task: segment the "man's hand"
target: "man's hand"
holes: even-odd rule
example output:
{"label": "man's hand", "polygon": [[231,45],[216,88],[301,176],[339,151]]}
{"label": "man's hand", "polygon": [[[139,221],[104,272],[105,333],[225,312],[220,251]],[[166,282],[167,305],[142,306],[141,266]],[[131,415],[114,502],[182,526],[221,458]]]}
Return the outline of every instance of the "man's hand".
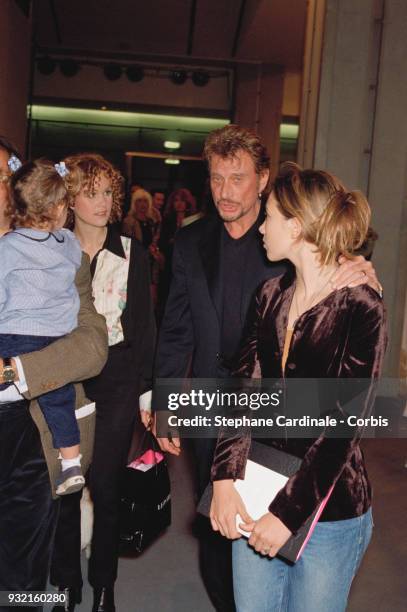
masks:
{"label": "man's hand", "polygon": [[229,539],[237,539],[243,536],[236,530],[236,516],[239,514],[243,521],[250,523],[253,522],[245,507],[242,499],[233,484],[233,480],[223,480],[213,482],[213,496],[210,511],[210,518],[212,527],[214,531],[219,531],[225,537]]}
{"label": "man's hand", "polygon": [[167,452],[176,456],[180,456],[181,450],[180,439],[177,437],[166,438],[162,437],[158,437],[156,438],[161,449],[165,452]]}
{"label": "man's hand", "polygon": [[156,413],[153,413],[151,420],[151,430],[153,434],[156,438],[159,445],[162,451],[167,452],[176,456],[179,456],[181,452],[180,438],[171,436],[171,438],[165,437],[158,437],[157,432]]}
{"label": "man's hand", "polygon": [[380,284],[378,281],[375,270],[371,262],[366,260],[363,256],[359,255],[352,258],[353,259],[348,259],[343,256],[339,257],[339,268],[333,277],[331,282],[333,289],[341,289],[346,286],[353,287],[366,283],[378,293],[381,294],[382,289]]}
{"label": "man's hand", "polygon": [[270,557],[274,557],[291,536],[292,534],[282,521],[270,512],[266,513],[259,520],[250,522],[242,523],[239,526],[245,531],[251,532],[248,543],[258,552],[263,555],[267,555]]}

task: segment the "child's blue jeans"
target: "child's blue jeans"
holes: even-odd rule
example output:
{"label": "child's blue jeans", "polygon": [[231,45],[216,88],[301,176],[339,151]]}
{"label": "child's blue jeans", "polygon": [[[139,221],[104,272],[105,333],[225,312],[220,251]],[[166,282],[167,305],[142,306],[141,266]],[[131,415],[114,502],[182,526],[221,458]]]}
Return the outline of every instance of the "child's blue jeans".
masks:
{"label": "child's blue jeans", "polygon": [[[52,435],[53,439],[53,444],[55,448],[68,447],[79,444],[80,438],[79,430],[75,414],[75,390],[73,384],[67,384],[60,388],[46,393],[37,398],[39,404]],[[42,349],[58,339],[59,337],[39,336],[16,334],[0,334],[0,357],[14,357],[26,353]],[[5,384],[0,384],[0,390],[3,390],[9,385]]]}

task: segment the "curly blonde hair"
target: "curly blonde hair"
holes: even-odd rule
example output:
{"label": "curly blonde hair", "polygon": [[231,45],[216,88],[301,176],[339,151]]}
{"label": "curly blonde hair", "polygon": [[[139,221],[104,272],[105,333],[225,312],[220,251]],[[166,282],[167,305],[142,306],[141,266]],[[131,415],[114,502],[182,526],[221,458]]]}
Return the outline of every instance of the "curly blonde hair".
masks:
{"label": "curly blonde hair", "polygon": [[[113,223],[119,221],[122,216],[122,206],[124,195],[124,191],[123,187],[124,179],[118,170],[107,160],[99,154],[91,153],[79,153],[68,157],[64,160],[69,172],[65,179],[68,190],[69,206],[74,208],[76,196],[83,190],[90,193],[94,191],[96,184],[103,174],[111,183],[113,203],[109,219],[109,223]],[[74,226],[74,217],[71,209],[68,215],[68,226]]]}
{"label": "curly blonde hair", "polygon": [[62,203],[68,206],[68,193],[65,181],[57,172],[53,163],[45,159],[41,159],[25,163],[10,178],[10,199],[6,212],[12,227],[44,227],[55,221],[56,206]]}

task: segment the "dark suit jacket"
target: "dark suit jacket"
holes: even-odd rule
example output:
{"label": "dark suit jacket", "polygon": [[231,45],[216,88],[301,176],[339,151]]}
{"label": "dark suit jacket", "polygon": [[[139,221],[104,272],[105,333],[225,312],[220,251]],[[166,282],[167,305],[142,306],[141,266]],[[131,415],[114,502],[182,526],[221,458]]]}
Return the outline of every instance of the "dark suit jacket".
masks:
{"label": "dark suit jacket", "polygon": [[[374,382],[379,377],[387,340],[383,302],[375,291],[366,285],[353,288],[345,288],[335,291],[303,314],[296,322],[284,373],[285,379],[354,379],[352,384],[357,390],[357,408],[361,417],[368,417],[372,408],[374,396]],[[361,431],[356,428],[352,437],[340,438],[332,431],[324,431],[318,439],[277,439],[259,440],[303,459],[300,469],[288,481],[269,506],[269,510],[278,517],[294,534],[318,506],[334,484],[333,492],[320,518],[326,521],[349,519],[367,512],[371,502],[371,490],[361,450],[358,443]],[[239,366],[233,374],[239,377],[279,379],[282,375],[282,359],[288,316],[295,288],[295,275],[288,274],[266,282],[258,293],[248,336],[242,347]],[[250,435],[231,435],[226,431],[222,431],[218,440],[212,472],[212,480],[243,478],[250,445]],[[326,401],[335,409],[331,416],[338,416],[338,421],[347,416],[342,400],[343,388],[347,392],[349,386],[338,384],[341,395],[327,396]]]}
{"label": "dark suit jacket", "polygon": [[156,328],[150,286],[150,265],[148,252],[143,248],[137,240],[132,239],[127,290],[127,304],[121,318],[125,341],[129,342],[132,348],[134,363],[137,369],[129,374],[136,377],[136,371],[140,378],[140,394],[152,386],[153,363],[156,343]]}
{"label": "dark suit jacket", "polygon": [[[173,275],[167,304],[159,336],[156,359],[155,376],[159,378],[181,378],[188,375],[200,378],[223,377],[226,373],[222,361],[221,346],[222,288],[221,284],[220,261],[221,239],[223,223],[216,214],[197,221],[179,231],[176,236],[173,255]],[[242,324],[245,322],[250,305],[256,290],[265,280],[280,274],[285,270],[284,265],[270,264],[266,259],[260,236],[254,236],[251,255],[242,274],[243,293],[241,303],[236,306],[240,311]]]}

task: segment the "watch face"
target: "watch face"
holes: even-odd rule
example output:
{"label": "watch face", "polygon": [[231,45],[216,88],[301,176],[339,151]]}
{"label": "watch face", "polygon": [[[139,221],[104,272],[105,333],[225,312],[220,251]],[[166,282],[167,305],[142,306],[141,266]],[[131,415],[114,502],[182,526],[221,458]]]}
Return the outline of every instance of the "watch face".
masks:
{"label": "watch face", "polygon": [[16,375],[14,369],[10,366],[6,366],[3,370],[3,379],[4,383],[10,383],[14,382]]}

